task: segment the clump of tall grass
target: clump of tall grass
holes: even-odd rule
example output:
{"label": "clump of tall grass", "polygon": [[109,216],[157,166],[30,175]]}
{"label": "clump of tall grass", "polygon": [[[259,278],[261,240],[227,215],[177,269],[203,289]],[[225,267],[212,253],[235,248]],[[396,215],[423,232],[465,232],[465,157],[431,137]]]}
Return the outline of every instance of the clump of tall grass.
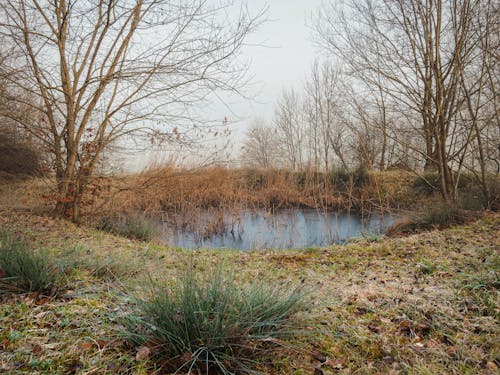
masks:
{"label": "clump of tall grass", "polygon": [[421,209],[412,213],[407,217],[394,223],[386,232],[387,235],[393,235],[401,233],[417,232],[421,230],[440,229],[446,228],[453,225],[459,225],[464,224],[479,216],[478,212],[470,211],[463,208],[458,201],[456,202],[435,202],[431,205],[426,205]]}
{"label": "clump of tall grass", "polygon": [[466,222],[468,217],[462,208],[460,208],[457,204],[442,202],[427,207],[415,215],[415,222],[418,227],[422,229],[441,228],[446,227],[451,225],[462,224]]}
{"label": "clump of tall grass", "polygon": [[55,295],[60,287],[63,278],[51,256],[43,249],[33,250],[25,240],[15,238],[3,230],[0,234],[0,292],[38,292],[47,295]]}
{"label": "clump of tall grass", "polygon": [[181,371],[188,374],[198,370],[204,373],[250,373],[263,351],[264,344],[293,333],[292,322],[292,315],[304,307],[304,294],[297,289],[291,290],[262,283],[240,287],[230,275],[219,266],[214,268],[210,267],[206,273],[200,274],[188,268],[170,285],[164,282],[151,281],[147,297],[138,301],[136,313],[125,319],[126,336],[134,345],[147,345],[168,370]]}
{"label": "clump of tall grass", "polygon": [[146,218],[132,215],[127,217],[113,216],[109,216],[103,217],[97,225],[97,229],[105,231],[125,237],[145,241],[149,241],[154,238],[156,231],[152,222]]}

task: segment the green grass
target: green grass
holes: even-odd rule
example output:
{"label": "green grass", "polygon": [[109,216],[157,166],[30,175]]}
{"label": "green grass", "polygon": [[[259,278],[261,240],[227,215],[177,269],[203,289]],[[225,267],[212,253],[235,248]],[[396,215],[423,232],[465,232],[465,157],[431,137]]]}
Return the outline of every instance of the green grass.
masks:
{"label": "green grass", "polygon": [[[361,374],[496,374],[500,366],[499,353],[500,262],[498,258],[500,219],[497,213],[487,213],[478,220],[464,225],[395,238],[363,239],[349,244],[316,249],[279,251],[177,250],[151,243],[132,241],[69,223],[17,212],[9,215],[0,213],[0,225],[45,247],[57,260],[59,272],[70,272],[71,282],[60,298],[37,299],[35,294],[0,295],[0,368],[6,373],[54,374],[77,373],[129,374],[172,373],[184,364],[179,374],[186,374],[192,364],[192,374],[206,374],[206,342],[189,341],[190,348],[176,356],[164,338],[166,330],[161,319],[145,312],[156,311],[152,303],[167,300],[179,312],[182,305],[179,292],[186,276],[194,278],[198,287],[190,290],[207,290],[212,275],[224,281],[218,284],[237,292],[228,295],[248,295],[256,285],[273,292],[271,285],[306,285],[311,292],[307,297],[307,309],[284,319],[284,330],[273,329],[267,341],[263,334],[243,332],[249,342],[229,341],[234,347],[221,355],[244,355],[243,361],[227,359],[223,364],[229,372],[242,373],[241,366],[271,375],[356,373]],[[207,303],[190,298],[192,315],[198,319],[188,327],[206,327],[217,319],[217,315],[202,312]],[[218,264],[222,261],[232,266],[235,273],[217,275],[209,264]],[[144,275],[160,275],[165,282],[155,282],[144,289]],[[123,339],[124,318],[130,322],[126,325],[131,341]],[[284,298],[294,291],[285,286],[279,294]],[[190,261],[197,266],[182,272],[183,265]],[[184,325],[184,314],[170,315]],[[214,362],[210,374],[222,373]],[[293,310],[301,310],[300,300]]]}
{"label": "green grass", "polygon": [[97,229],[105,231],[125,237],[132,239],[135,239],[143,241],[150,241],[155,236],[156,232],[153,223],[148,219],[144,217],[130,216],[128,217],[103,217],[97,227]]}
{"label": "green grass", "polygon": [[15,238],[6,232],[0,232],[0,292],[39,292],[43,294],[53,295],[56,294],[61,284],[63,276],[59,271],[51,257],[45,249],[33,250],[25,240]]}
{"label": "green grass", "polygon": [[230,275],[219,266],[210,268],[201,274],[190,266],[170,285],[164,282],[152,281],[150,287],[148,296],[138,302],[136,314],[128,317],[125,321],[127,329],[125,336],[136,345],[149,345],[163,365],[172,370],[192,373],[195,369],[208,372],[213,370],[223,374],[242,373],[250,373],[256,364],[255,360],[264,353],[259,348],[266,347],[275,339],[291,335],[294,331],[291,325],[291,316],[304,307],[303,302],[304,294],[296,289],[292,290],[260,283],[240,287]]}

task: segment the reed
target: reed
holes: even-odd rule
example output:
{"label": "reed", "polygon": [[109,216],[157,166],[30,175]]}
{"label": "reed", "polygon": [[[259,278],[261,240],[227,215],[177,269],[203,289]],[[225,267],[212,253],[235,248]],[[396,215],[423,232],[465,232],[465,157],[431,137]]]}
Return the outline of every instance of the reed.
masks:
{"label": "reed", "polygon": [[139,211],[151,216],[160,216],[162,212],[176,212],[181,213],[211,209],[232,210],[244,208],[256,208],[268,210],[302,207],[325,209],[352,209],[359,210],[384,205],[388,207],[406,205],[412,200],[397,191],[408,192],[401,183],[409,180],[408,176],[394,173],[386,174],[369,172],[361,169],[352,171],[339,170],[328,173],[309,171],[293,172],[286,170],[231,169],[222,167],[213,167],[192,171],[167,166],[159,169],[150,169],[136,175],[127,176],[115,181],[114,192],[109,193],[114,197],[104,207],[109,212],[128,212]]}

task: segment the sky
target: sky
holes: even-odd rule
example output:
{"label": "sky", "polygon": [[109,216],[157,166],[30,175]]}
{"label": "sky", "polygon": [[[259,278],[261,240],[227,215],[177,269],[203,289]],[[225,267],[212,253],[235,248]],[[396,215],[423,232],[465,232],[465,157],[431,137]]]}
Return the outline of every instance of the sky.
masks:
{"label": "sky", "polygon": [[317,10],[321,0],[249,0],[250,11],[255,13],[264,7],[269,7],[266,15],[267,21],[253,34],[248,38],[248,44],[244,49],[241,58],[250,62],[249,74],[253,77],[250,86],[245,90],[255,98],[248,101],[240,98],[228,98],[224,99],[230,110],[223,105],[214,104],[214,111],[221,114],[221,118],[227,117],[232,125],[232,134],[236,143],[241,143],[245,135],[245,131],[254,118],[261,118],[266,121],[271,121],[274,113],[274,105],[284,89],[294,88],[300,89],[312,66],[317,52],[312,41],[312,32],[309,26],[311,13]]}
{"label": "sky", "polygon": [[[317,54],[312,39],[313,32],[309,26],[311,14],[317,10],[322,0],[248,0],[249,11],[253,14],[259,13],[264,8],[268,8],[265,15],[266,21],[256,31],[249,36],[240,57],[245,62],[249,62],[249,69],[248,73],[251,78],[250,85],[243,89],[244,93],[252,98],[251,100],[222,94],[208,106],[201,109],[204,113],[203,117],[222,123],[226,118],[230,127],[230,160],[238,159],[245,137],[247,129],[254,119],[258,118],[270,123],[273,119],[275,104],[284,89],[294,88],[300,90],[308,74]],[[128,168],[135,170],[140,170],[152,162],[170,158],[161,156],[155,151],[151,151],[141,158],[133,160],[127,160]],[[226,144],[228,139],[221,139],[219,144]],[[198,159],[198,155],[193,155],[194,163]]]}

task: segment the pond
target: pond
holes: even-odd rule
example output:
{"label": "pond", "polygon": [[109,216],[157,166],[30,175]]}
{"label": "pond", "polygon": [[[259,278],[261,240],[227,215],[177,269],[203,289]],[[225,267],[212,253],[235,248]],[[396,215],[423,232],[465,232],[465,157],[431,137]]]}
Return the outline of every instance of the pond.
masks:
{"label": "pond", "polygon": [[191,249],[204,248],[210,248],[219,249],[223,248],[244,250],[257,249],[282,249],[316,247],[342,243],[350,239],[364,235],[380,235],[395,221],[391,215],[371,215],[367,217],[347,212],[333,212],[310,209],[283,209],[272,212],[261,210],[246,210],[236,213],[213,211],[204,211],[191,214],[165,213],[161,228],[161,240],[171,246]]}

